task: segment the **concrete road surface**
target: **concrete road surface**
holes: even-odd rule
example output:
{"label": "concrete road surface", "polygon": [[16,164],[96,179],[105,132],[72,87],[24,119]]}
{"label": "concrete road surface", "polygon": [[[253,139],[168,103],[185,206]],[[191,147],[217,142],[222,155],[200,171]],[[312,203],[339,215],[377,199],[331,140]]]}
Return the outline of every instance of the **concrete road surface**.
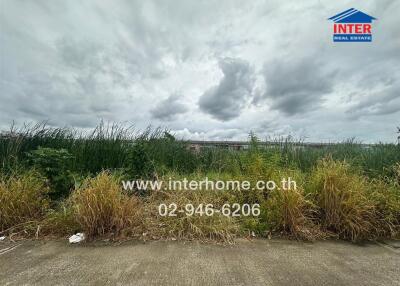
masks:
{"label": "concrete road surface", "polygon": [[374,243],[359,245],[344,242],[332,241],[305,243],[282,240],[263,240],[247,241],[243,240],[232,246],[225,246],[209,244],[174,242],[126,242],[121,244],[103,243],[89,243],[81,245],[70,245],[65,241],[48,241],[0,242],[0,285],[336,285],[375,285],[379,286],[392,285],[400,286],[400,255],[398,242]]}

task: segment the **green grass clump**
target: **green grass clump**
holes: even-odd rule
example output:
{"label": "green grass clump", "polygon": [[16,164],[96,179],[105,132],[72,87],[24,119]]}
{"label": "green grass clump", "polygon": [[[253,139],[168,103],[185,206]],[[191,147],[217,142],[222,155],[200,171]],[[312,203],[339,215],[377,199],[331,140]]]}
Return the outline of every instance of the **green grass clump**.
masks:
{"label": "green grass clump", "polygon": [[303,240],[313,240],[324,237],[325,235],[313,221],[313,208],[312,203],[305,199],[301,189],[296,189],[298,190],[291,189],[282,191],[276,190],[272,191],[268,200],[266,200],[264,205],[265,211],[264,221],[269,227],[271,233],[276,233]]}
{"label": "green grass clump", "polygon": [[376,211],[375,206],[368,196],[368,190],[370,186],[365,178],[352,169],[350,165],[343,161],[335,161],[329,158],[320,161],[310,175],[310,181],[308,187],[308,191],[313,198],[319,210],[319,217],[325,230],[330,231],[345,239],[357,240],[364,238],[372,237],[377,233],[377,229]]}
{"label": "green grass clump", "polygon": [[[379,236],[384,237],[399,237],[400,231],[400,185],[399,180],[400,176],[396,175],[394,179],[376,179],[372,180],[369,193],[368,195],[375,205],[377,218],[379,223]],[[400,171],[399,164],[398,164],[393,167],[393,171],[396,172]]]}
{"label": "green grass clump", "polygon": [[282,170],[276,169],[271,179],[276,182],[280,182],[282,178],[289,178],[296,182],[296,186],[292,185],[288,186],[284,189],[279,185],[276,189],[269,192],[263,203],[264,213],[263,219],[264,223],[268,225],[271,233],[277,233],[298,239],[307,240],[314,240],[318,238],[322,238],[326,236],[320,228],[316,220],[316,207],[310,199],[306,196],[304,191],[305,179],[301,171],[295,169],[291,170],[290,169]]}

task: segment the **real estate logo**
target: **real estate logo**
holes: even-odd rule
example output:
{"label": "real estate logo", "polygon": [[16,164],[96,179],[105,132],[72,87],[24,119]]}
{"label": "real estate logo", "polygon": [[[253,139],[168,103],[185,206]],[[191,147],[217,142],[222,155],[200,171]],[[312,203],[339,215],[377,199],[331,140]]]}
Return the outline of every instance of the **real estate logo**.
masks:
{"label": "real estate logo", "polygon": [[334,21],[333,30],[333,42],[372,42],[372,22],[375,18],[358,10],[351,8],[332,17],[328,19]]}

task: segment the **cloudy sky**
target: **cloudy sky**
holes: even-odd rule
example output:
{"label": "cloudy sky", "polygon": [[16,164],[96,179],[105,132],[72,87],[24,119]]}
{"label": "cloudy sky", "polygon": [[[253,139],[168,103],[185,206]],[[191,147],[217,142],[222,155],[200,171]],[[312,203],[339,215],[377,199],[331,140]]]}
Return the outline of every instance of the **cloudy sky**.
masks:
{"label": "cloudy sky", "polygon": [[[53,126],[72,126],[85,129],[92,128],[101,120],[134,124],[139,130],[149,125],[168,127],[179,137],[195,139],[245,139],[251,130],[261,137],[292,135],[310,141],[336,141],[354,137],[365,142],[394,141],[396,137],[396,128],[400,123],[400,0],[330,1],[326,0],[284,1],[221,1],[179,0],[161,1],[61,1],[44,0],[34,1],[0,0],[0,128],[5,129],[14,121],[19,124],[47,120]],[[350,8],[356,8],[379,19],[373,23],[373,43],[332,43],[333,24],[326,19]]]}

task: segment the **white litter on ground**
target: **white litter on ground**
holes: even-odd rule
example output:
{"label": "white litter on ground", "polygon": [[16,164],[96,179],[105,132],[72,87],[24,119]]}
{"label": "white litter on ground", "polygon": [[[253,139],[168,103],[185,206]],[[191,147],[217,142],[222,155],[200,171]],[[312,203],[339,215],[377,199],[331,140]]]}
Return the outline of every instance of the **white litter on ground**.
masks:
{"label": "white litter on ground", "polygon": [[0,236],[0,241],[1,241],[5,240],[6,236]]}
{"label": "white litter on ground", "polygon": [[71,244],[74,243],[79,243],[85,240],[85,236],[84,233],[78,233],[74,235],[73,234],[70,238],[69,236],[69,241]]}

